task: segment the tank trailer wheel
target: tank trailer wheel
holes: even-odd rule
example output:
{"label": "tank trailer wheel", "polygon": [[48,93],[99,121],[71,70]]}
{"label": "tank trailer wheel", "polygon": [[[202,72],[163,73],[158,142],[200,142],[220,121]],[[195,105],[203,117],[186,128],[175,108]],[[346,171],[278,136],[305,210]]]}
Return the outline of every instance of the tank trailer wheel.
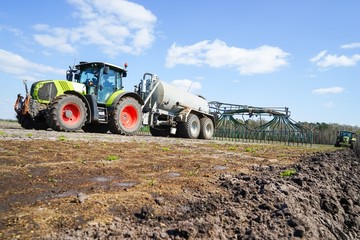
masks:
{"label": "tank trailer wheel", "polygon": [[49,125],[53,130],[60,131],[77,131],[83,127],[86,120],[87,113],[85,105],[83,101],[78,97],[74,95],[63,95],[56,98],[51,105],[50,110],[48,116],[48,121]]}
{"label": "tank trailer wheel", "polygon": [[114,109],[110,116],[109,123],[109,128],[112,133],[128,135],[133,135],[137,133],[141,126],[142,122],[142,117],[141,106],[135,98],[129,97],[125,97],[119,100],[115,105]]}
{"label": "tank trailer wheel", "polygon": [[199,137],[200,139],[204,139],[208,140],[212,138],[214,131],[214,126],[213,122],[210,118],[206,117],[204,117],[200,119],[200,132]]}
{"label": "tank trailer wheel", "polygon": [[178,131],[177,129],[179,136],[186,138],[195,139],[196,139],[199,137],[200,131],[200,121],[198,117],[194,114],[189,114],[187,121],[184,123],[179,123],[178,126]]}

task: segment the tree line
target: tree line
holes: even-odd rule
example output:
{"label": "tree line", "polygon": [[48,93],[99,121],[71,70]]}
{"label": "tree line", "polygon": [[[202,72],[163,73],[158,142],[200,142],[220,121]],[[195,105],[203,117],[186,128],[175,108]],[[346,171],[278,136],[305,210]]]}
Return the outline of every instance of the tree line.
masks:
{"label": "tree line", "polygon": [[360,127],[358,126],[347,125],[343,125],[335,123],[328,123],[320,122],[322,123],[316,122],[318,123],[299,122],[301,125],[312,130],[313,134],[314,145],[315,144],[334,144],[336,140],[336,138],[338,131],[343,130],[351,131],[355,132],[359,137],[360,135]]}
{"label": "tree line", "polygon": [[[360,135],[360,126],[345,125],[334,123],[330,123],[318,122],[314,123],[308,122],[298,122],[296,123],[312,131],[313,135],[313,144],[326,144],[330,145],[334,144],[336,140],[337,134],[340,130],[352,131],[356,133],[358,137],[356,138],[360,141],[359,137]],[[269,121],[262,119],[264,120],[256,119],[258,120],[249,119],[245,121],[237,118],[237,121],[245,125],[250,129],[255,129],[262,125],[266,124]]]}

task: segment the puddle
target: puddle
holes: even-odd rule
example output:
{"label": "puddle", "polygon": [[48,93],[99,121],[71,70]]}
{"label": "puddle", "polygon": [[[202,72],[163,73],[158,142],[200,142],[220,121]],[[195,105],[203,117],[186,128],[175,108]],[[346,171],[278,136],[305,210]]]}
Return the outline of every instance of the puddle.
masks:
{"label": "puddle", "polygon": [[112,177],[104,177],[101,176],[93,178],[93,181],[100,182],[107,182],[112,180],[114,178]]}
{"label": "puddle", "polygon": [[218,165],[216,166],[214,166],[213,169],[218,170],[225,170],[229,167]]}
{"label": "puddle", "polygon": [[77,191],[73,190],[68,190],[70,191],[66,191],[62,193],[58,194],[53,197],[57,198],[62,198],[71,196],[75,196],[79,193]]}
{"label": "puddle", "polygon": [[138,184],[135,182],[117,182],[119,183],[114,183],[113,185],[121,187],[132,187]]}
{"label": "puddle", "polygon": [[182,175],[179,173],[173,172],[171,172],[167,174],[167,176],[173,178],[174,177],[178,177]]}

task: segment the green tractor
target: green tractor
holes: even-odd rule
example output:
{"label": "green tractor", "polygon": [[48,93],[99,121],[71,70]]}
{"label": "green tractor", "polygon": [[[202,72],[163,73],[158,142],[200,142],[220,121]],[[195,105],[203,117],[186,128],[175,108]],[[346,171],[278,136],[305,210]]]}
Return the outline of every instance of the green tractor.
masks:
{"label": "green tractor", "polygon": [[353,150],[356,142],[356,134],[355,132],[342,130],[338,132],[336,140],[335,147],[348,147]]}
{"label": "green tractor", "polygon": [[26,96],[25,98],[19,94],[15,103],[14,109],[17,114],[17,118],[22,127],[26,129],[48,129],[49,127],[56,131],[63,131],[70,132],[82,129],[86,132],[104,133],[109,131],[116,134],[131,135],[135,134],[141,126],[142,122],[142,111],[141,107],[144,102],[138,94],[133,92],[126,92],[123,88],[122,79],[127,76],[126,63],[123,68],[112,64],[101,62],[81,62],[66,72],[66,76],[67,80],[44,80],[33,83],[29,92],[25,81]]}

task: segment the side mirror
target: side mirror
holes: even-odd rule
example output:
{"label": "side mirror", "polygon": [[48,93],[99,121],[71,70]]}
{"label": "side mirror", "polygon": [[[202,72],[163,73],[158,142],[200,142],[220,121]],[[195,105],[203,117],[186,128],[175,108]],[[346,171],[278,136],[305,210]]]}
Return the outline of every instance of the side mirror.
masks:
{"label": "side mirror", "polygon": [[67,72],[66,70],[66,78],[68,81],[72,81],[73,76],[72,72],[68,70]]}
{"label": "side mirror", "polygon": [[127,72],[123,72],[122,77],[127,77]]}
{"label": "side mirror", "polygon": [[109,67],[107,66],[106,65],[103,69],[103,74],[108,74],[109,70]]}

